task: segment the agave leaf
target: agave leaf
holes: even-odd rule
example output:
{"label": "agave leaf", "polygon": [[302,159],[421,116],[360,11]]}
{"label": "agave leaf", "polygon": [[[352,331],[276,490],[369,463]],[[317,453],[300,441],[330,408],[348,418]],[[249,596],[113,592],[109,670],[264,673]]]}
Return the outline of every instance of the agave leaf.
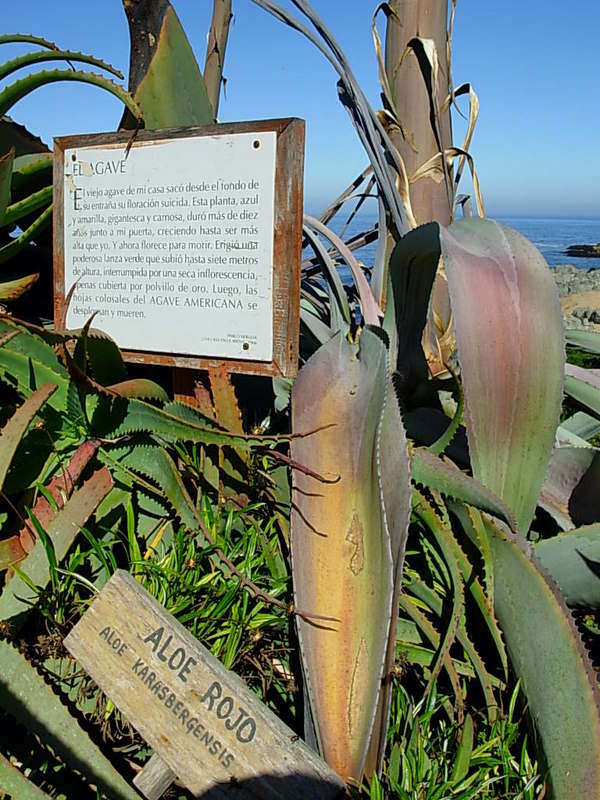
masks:
{"label": "agave leaf", "polygon": [[225,87],[226,79],[223,78],[223,68],[230,23],[233,18],[232,11],[232,0],[216,0],[213,4],[213,13],[208,36],[207,48],[204,71],[204,80],[210,104],[215,118],[217,117],[220,97],[221,86]]}
{"label": "agave leaf", "polygon": [[537,542],[534,546],[534,552],[544,568],[552,577],[559,587],[569,605],[579,605],[596,608],[600,606],[600,525],[589,525]]}
{"label": "agave leaf", "polygon": [[294,474],[291,537],[295,603],[303,616],[297,620],[307,687],[320,748],[326,760],[343,777],[361,779],[376,716],[388,642],[394,579],[394,568],[390,536],[381,504],[381,483],[377,462],[377,439],[386,398],[386,347],[379,334],[366,327],[357,346],[338,333],[312,356],[299,374],[292,392],[293,432],[302,433],[318,429],[314,435],[292,439],[291,450],[293,460],[328,478],[327,484],[298,469]]}
{"label": "agave leaf", "polygon": [[3,792],[7,792],[9,797],[21,798],[19,800],[50,800],[50,797],[37,787],[30,781],[0,753],[0,782]]}
{"label": "agave leaf", "polygon": [[440,255],[439,227],[438,223],[430,223],[411,231],[400,240],[392,252],[389,268],[390,287],[383,325],[390,339],[391,361],[398,373],[403,397],[414,385],[427,377],[427,366],[421,342],[427,318],[427,310]]}
{"label": "agave leaf", "polygon": [[41,182],[45,186],[51,184],[52,180],[52,167],[53,157],[51,153],[45,153],[33,152],[25,155],[17,156],[14,161],[11,187],[16,197],[22,197],[28,195],[33,187],[38,188]]}
{"label": "agave leaf", "polygon": [[5,213],[10,201],[11,181],[13,164],[15,153],[14,146],[8,153],[0,157],[0,226],[4,225]]}
{"label": "agave leaf", "polygon": [[[537,566],[530,547],[521,537],[505,533],[486,520],[494,560],[495,578],[495,607],[505,638],[512,666],[520,680],[550,770],[549,775],[554,800],[568,800],[600,797],[600,697],[597,685],[597,678],[572,618],[556,585]],[[586,757],[581,757],[581,741],[586,742]]]}
{"label": "agave leaf", "polygon": [[239,434],[244,433],[241,413],[231,375],[225,366],[221,366],[210,371],[209,378],[212,396],[218,422],[224,427],[234,433]]}
{"label": "agave leaf", "polygon": [[[46,528],[46,535],[54,550],[55,557],[57,564],[64,558],[74,539],[100,502],[109,492],[113,484],[111,476],[107,469],[103,467],[84,483],[67,501],[62,509],[57,512]],[[28,612],[37,601],[40,596],[31,586],[45,587],[50,579],[49,563],[45,545],[41,539],[37,539],[32,549],[19,566],[19,574],[15,574],[7,584],[0,598],[0,619],[10,622],[11,629],[16,630],[22,625]]]}
{"label": "agave leaf", "polygon": [[100,74],[75,70],[57,69],[36,72],[15,81],[4,88],[0,93],[0,116],[7,114],[11,107],[20,100],[39,87],[61,81],[72,81],[85,83],[105,89],[122,101],[137,121],[141,121],[143,116],[140,108],[133,98],[120,86]]}
{"label": "agave leaf", "polygon": [[438,491],[443,495],[455,500],[460,500],[490,513],[505,521],[512,529],[516,530],[516,520],[511,510],[506,506],[504,502],[477,480],[460,471],[452,462],[442,460],[429,451],[423,448],[414,448],[413,453],[413,460],[412,475],[416,483]]}
{"label": "agave leaf", "polygon": [[600,494],[598,490],[600,478],[600,452],[593,448],[561,447],[553,451],[538,503],[551,515],[563,530],[595,522],[600,520]]}
{"label": "agave leaf", "polygon": [[561,423],[561,428],[585,440],[590,439],[600,432],[600,421],[584,412],[577,412]]}
{"label": "agave leaf", "polygon": [[465,413],[473,475],[506,503],[515,515],[519,532],[525,536],[533,516],[551,452],[561,407],[564,354],[562,319],[556,287],[549,269],[541,254],[519,234],[493,221],[474,218],[455,223],[447,230],[441,229],[442,254],[454,316],[465,400]]}
{"label": "agave leaf", "polygon": [[600,417],[600,370],[587,369],[569,364],[565,364],[565,393],[575,399],[593,413]]}
{"label": "agave leaf", "polygon": [[600,354],[600,334],[596,331],[572,330],[566,330],[565,335],[567,345],[595,354]]}
{"label": "agave leaf", "polygon": [[131,0],[122,0],[129,24],[131,45],[129,90],[143,110],[146,129],[191,125],[207,125],[214,122],[214,116],[201,72],[186,35],[176,14],[168,0],[131,2]]}
{"label": "agave leaf", "polygon": [[25,293],[35,284],[39,277],[39,273],[25,276],[17,279],[0,282],[0,301],[9,302],[17,299]]}
{"label": "agave leaf", "polygon": [[[384,667],[384,675],[390,675],[396,656],[396,634],[404,561],[411,511],[410,466],[406,436],[394,387],[389,378],[383,414],[378,432],[377,458],[381,484],[381,496],[390,539],[394,581],[392,601],[392,610],[389,627],[387,652]],[[387,732],[392,696],[392,681],[386,679],[381,692],[369,750],[365,764],[366,775],[380,771],[387,740]]]}
{"label": "agave leaf", "polygon": [[[114,800],[139,800],[139,796],[92,741],[66,707],[23,655],[8,643],[0,640],[0,705],[20,723],[24,724],[74,769],[86,776],[89,781],[96,784]],[[19,793],[13,796],[24,799],[27,795]],[[39,794],[31,796],[37,798],[46,796]],[[8,788],[2,783],[2,789]]]}

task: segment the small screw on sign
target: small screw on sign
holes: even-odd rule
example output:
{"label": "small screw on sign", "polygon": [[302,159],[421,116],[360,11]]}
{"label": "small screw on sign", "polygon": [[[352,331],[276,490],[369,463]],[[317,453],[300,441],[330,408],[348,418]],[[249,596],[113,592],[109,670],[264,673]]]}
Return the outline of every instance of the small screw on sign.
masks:
{"label": "small screw on sign", "polygon": [[254,139],[253,144],[254,149],[259,149],[261,145],[260,140],[255,140]]}
{"label": "small screw on sign", "polygon": [[244,342],[243,345],[243,350],[248,351],[250,346],[248,342]]}

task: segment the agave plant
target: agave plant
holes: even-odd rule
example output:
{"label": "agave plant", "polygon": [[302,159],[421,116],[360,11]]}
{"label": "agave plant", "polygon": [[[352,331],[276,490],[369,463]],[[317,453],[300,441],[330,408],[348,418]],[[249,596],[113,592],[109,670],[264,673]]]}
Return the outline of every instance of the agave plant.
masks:
{"label": "agave plant", "polygon": [[[321,346],[306,362],[292,392],[294,431],[303,434],[311,417],[327,425],[309,447],[301,440],[292,441],[293,458],[330,479],[327,483],[295,478],[292,521],[295,588],[299,604],[317,614],[333,614],[335,621],[321,626],[302,619],[299,623],[305,673],[319,745],[341,775],[357,780],[377,767],[383,749],[386,711],[385,682],[397,629],[390,622],[397,610],[397,578],[402,566],[407,486],[400,478],[410,462],[414,480],[433,491],[434,504],[416,488],[414,495],[415,514],[446,541],[447,563],[460,588],[461,536],[471,536],[486,555],[486,601],[492,603],[512,665],[519,676],[550,769],[549,777],[554,797],[600,797],[600,777],[595,762],[576,756],[581,730],[594,753],[599,745],[598,689],[590,661],[558,586],[541,567],[528,538],[554,447],[563,390],[564,336],[556,291],[544,258],[518,234],[492,221],[474,218],[453,222],[456,182],[467,160],[477,101],[471,90],[471,124],[463,148],[452,147],[447,114],[455,96],[447,52],[446,3],[381,3],[387,17],[386,58],[379,61],[385,107],[379,116],[370,108],[331,32],[304,0],[292,0],[300,18],[266,0],[254,1],[311,39],[325,53],[340,75],[339,91],[369,155],[381,206],[379,256],[369,288],[357,280],[361,325],[352,325],[334,280],[328,293],[306,293],[304,320]],[[413,447],[407,457],[403,430],[394,407],[395,424],[383,422],[390,379],[371,340],[383,343],[378,305],[385,311],[382,326],[388,334],[390,371],[409,434],[443,453],[464,424],[459,412],[440,429],[440,384],[430,379],[421,343],[436,273],[442,264],[455,331],[468,452],[463,449],[461,466],[473,477]],[[595,374],[584,377],[570,368],[566,388],[593,412]],[[385,453],[392,451],[400,534],[389,522]],[[441,667],[457,632],[462,601],[458,593],[451,633],[435,644]],[[594,539],[590,528],[572,533],[570,552]],[[594,584],[588,561],[569,560]],[[474,522],[473,505],[495,514]],[[415,85],[426,86],[425,102],[419,103]],[[368,395],[362,387],[361,370],[370,375]],[[552,539],[539,544],[540,553],[550,552]],[[405,231],[432,218],[438,223]],[[425,161],[409,164],[413,150]],[[579,477],[588,470],[578,462]]]}

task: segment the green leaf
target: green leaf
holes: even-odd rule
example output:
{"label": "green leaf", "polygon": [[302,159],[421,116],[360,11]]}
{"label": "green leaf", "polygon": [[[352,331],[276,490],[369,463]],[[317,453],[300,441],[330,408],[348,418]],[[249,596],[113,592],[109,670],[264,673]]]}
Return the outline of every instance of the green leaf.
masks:
{"label": "green leaf", "polygon": [[[536,566],[530,546],[520,537],[504,533],[486,519],[494,559],[495,579],[495,607],[506,641],[512,666],[520,680],[550,770],[549,775],[554,800],[569,800],[600,797],[600,698],[597,685],[597,677],[581,641],[575,624],[556,585]],[[585,756],[581,749],[581,742],[585,742]]]}
{"label": "green leaf", "polygon": [[[46,534],[54,549],[56,560],[59,564],[71,546],[80,529],[86,522],[100,502],[108,493],[112,487],[112,479],[107,469],[103,467],[73,493],[46,528]],[[41,539],[36,539],[33,548],[19,566],[19,574],[14,575],[5,587],[0,598],[0,619],[8,621],[13,629],[18,629],[22,625],[27,614],[38,599],[38,594],[32,586],[44,588],[50,579],[50,572],[46,549]]]}
{"label": "green leaf", "polygon": [[38,788],[30,781],[0,753],[0,787],[3,792],[7,792],[9,796],[23,800],[50,800],[50,797]]}
{"label": "green leaf", "polygon": [[590,447],[560,447],[553,451],[538,503],[551,515],[563,530],[595,522],[600,520],[600,493],[598,489],[600,478],[600,451]]}
{"label": "green leaf", "polygon": [[[113,800],[139,800],[139,796],[87,735],[50,687],[46,685],[33,666],[10,644],[0,640],[0,705],[18,721],[48,745],[73,769],[86,776],[89,781],[98,784]],[[19,792],[14,798],[24,799],[28,796]],[[30,795],[35,799],[46,796],[39,793]],[[7,789],[3,783],[1,789]]]}
{"label": "green leaf", "polygon": [[515,515],[519,532],[525,536],[532,520],[552,449],[562,401],[564,342],[561,311],[555,284],[550,271],[539,251],[518,233],[492,220],[464,219],[441,231],[442,254],[454,317],[465,401],[466,421],[473,475],[506,503]]}
{"label": "green leaf", "polygon": [[75,51],[53,50],[37,51],[26,53],[8,61],[4,62],[0,66],[0,80],[3,80],[13,73],[21,69],[36,65],[43,62],[62,60],[73,62],[83,63],[96,66],[109,72],[115,76],[122,79],[123,75],[119,70],[98,58]]}
{"label": "green leaf", "polygon": [[10,201],[11,183],[12,171],[15,152],[14,146],[8,153],[0,157],[0,226],[4,225],[5,213]]}
{"label": "green leaf", "polygon": [[55,82],[72,81],[90,84],[106,90],[121,100],[136,119],[141,121],[143,116],[140,108],[133,98],[120,86],[100,74],[75,70],[57,69],[36,72],[15,81],[4,88],[0,93],[0,116],[7,114],[13,105],[38,88]]}
{"label": "green leaf", "polygon": [[146,129],[195,125],[208,125],[214,122],[214,115],[206,90],[203,78],[192,49],[179,20],[168,0],[158,2],[124,3],[130,29],[131,51],[129,90],[143,111]]}
{"label": "green leaf", "polygon": [[17,448],[31,422],[41,407],[56,390],[57,385],[46,384],[28,398],[16,411],[5,425],[0,434],[0,490],[4,485],[5,478]]}
{"label": "green leaf", "polygon": [[413,451],[412,470],[413,479],[416,483],[435,490],[445,496],[455,500],[459,500],[493,514],[507,523],[512,529],[516,531],[516,521],[512,512],[497,496],[478,481],[462,472],[451,462],[442,460],[426,449],[416,447]]}
{"label": "green leaf", "polygon": [[108,388],[120,396],[128,398],[135,398],[139,399],[160,401],[165,403],[169,401],[169,396],[162,386],[151,380],[139,378],[123,381],[116,384],[111,384]]}
{"label": "green leaf", "polygon": [[600,418],[600,371],[578,367],[567,363],[565,370],[565,393],[572,397],[594,414]]}
{"label": "green leaf", "polygon": [[534,552],[544,568],[552,577],[559,587],[569,605],[578,605],[596,608],[600,606],[600,525],[589,525],[537,542],[534,546]]}
{"label": "green leaf", "polygon": [[461,737],[455,760],[451,779],[454,784],[458,783],[464,779],[468,772],[473,751],[474,737],[474,729],[472,716],[468,714],[465,719],[461,732]]}
{"label": "green leaf", "polygon": [[565,330],[566,344],[594,354],[600,354],[600,333],[595,331],[573,330]]}

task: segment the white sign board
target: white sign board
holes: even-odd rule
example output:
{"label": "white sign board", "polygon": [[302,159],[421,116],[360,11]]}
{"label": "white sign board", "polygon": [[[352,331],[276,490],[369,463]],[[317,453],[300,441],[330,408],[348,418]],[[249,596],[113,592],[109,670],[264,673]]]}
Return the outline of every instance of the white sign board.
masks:
{"label": "white sign board", "polygon": [[65,292],[76,284],[66,316],[67,328],[81,328],[96,311],[93,325],[111,335],[122,348],[262,361],[273,359],[273,247],[276,134],[272,131],[170,139],[135,143],[127,153],[125,144],[68,148],[64,154],[64,238]]}

